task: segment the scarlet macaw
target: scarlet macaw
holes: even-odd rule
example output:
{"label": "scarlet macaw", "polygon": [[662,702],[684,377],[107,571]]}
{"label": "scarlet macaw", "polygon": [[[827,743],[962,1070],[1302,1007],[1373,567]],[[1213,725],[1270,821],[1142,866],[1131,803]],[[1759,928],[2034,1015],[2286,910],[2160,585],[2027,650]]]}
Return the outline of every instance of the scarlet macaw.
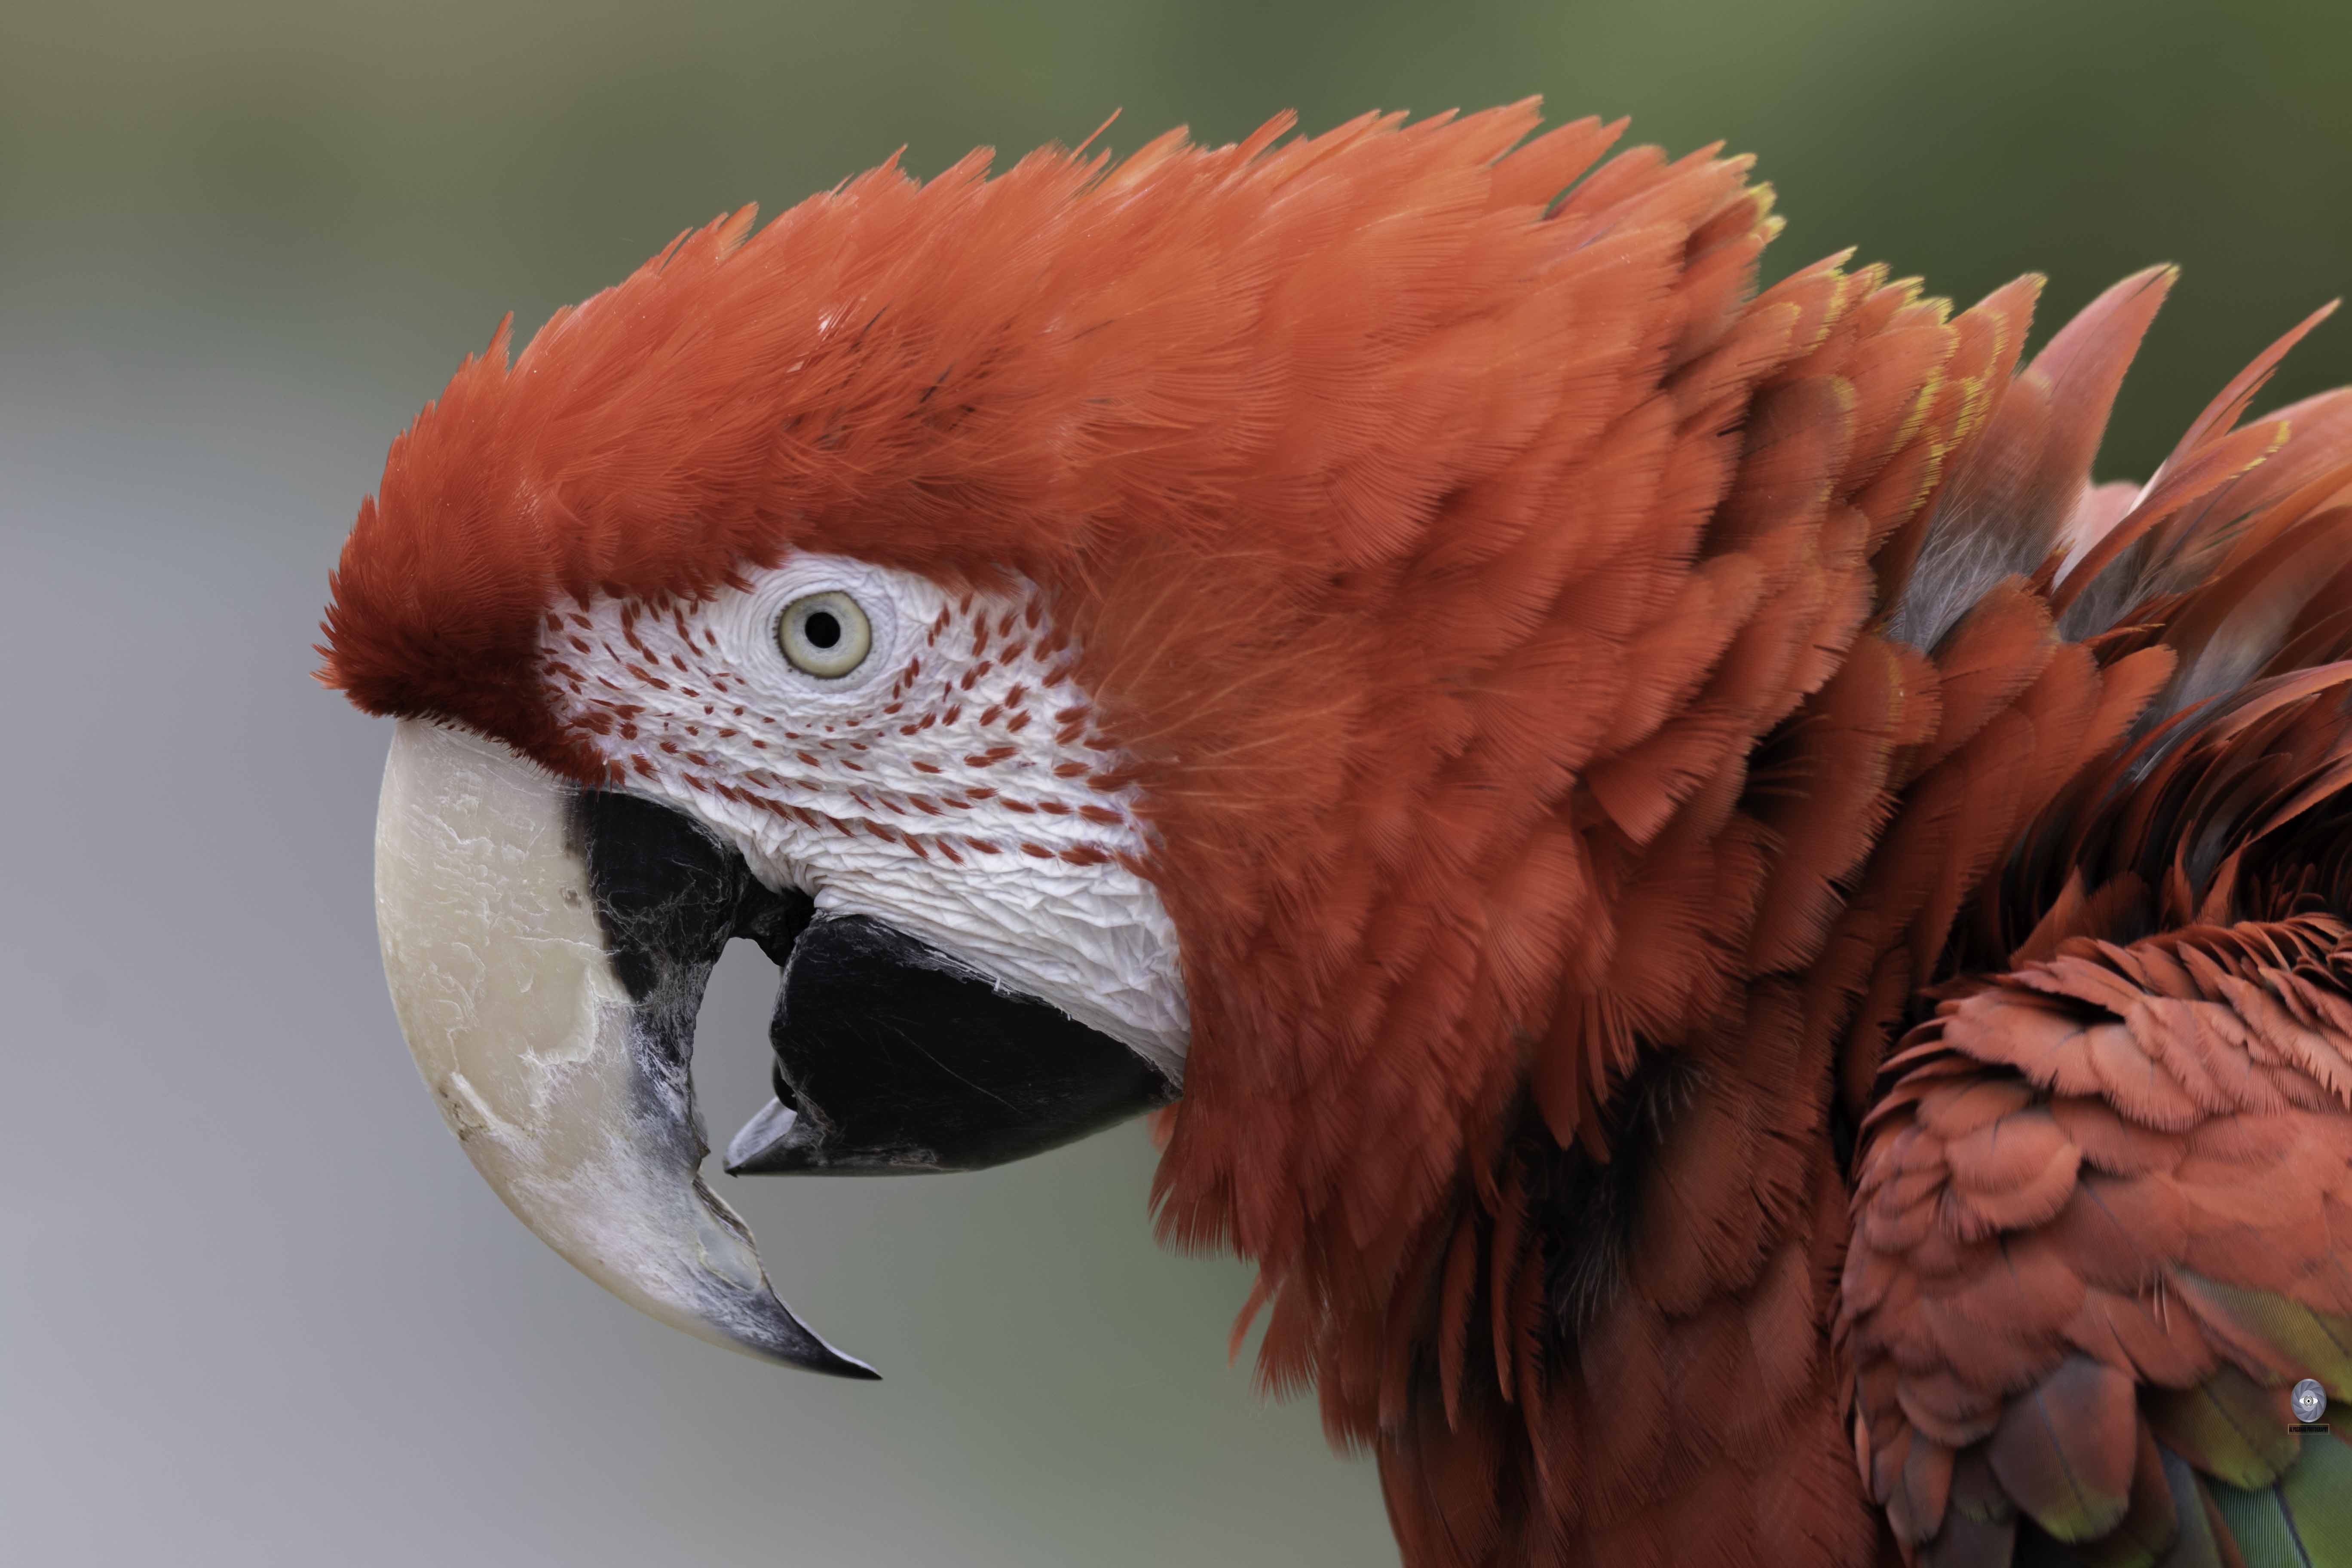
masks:
{"label": "scarlet macaw", "polygon": [[1607,152],[1622,127],[1587,119],[1541,133],[1526,104],[1458,119],[1370,116],[1308,140],[1277,119],[1235,147],[1162,137],[1127,160],[1047,149],[991,180],[980,153],[925,184],[886,164],[755,229],[750,208],[684,236],[622,284],[550,321],[509,364],[505,329],[394,444],[334,573],[323,678],[397,725],[379,819],[378,901],[392,994],[422,1071],[476,1165],[551,1246],[632,1303],[712,1341],[822,1372],[871,1376],[775,1299],[744,1225],[705,1187],[688,1060],[701,986],[730,937],[753,938],[781,967],[774,1101],[729,1145],[735,1172],[948,1170],[996,1164],[1159,1107],[1160,1232],[1254,1260],[1265,1383],[1317,1388],[1333,1439],[1372,1448],[1408,1563],[1688,1563],[2352,1562],[2352,1454],[2340,1433],[2295,1432],[2289,1384],[2352,1383],[2352,392],[2242,421],[2293,331],[2219,395],[2147,486],[2088,482],[2111,397],[2172,273],[2117,284],[2018,369],[2037,279],[1962,311],[1836,257],[1757,289],[1773,205],[1745,158]]}

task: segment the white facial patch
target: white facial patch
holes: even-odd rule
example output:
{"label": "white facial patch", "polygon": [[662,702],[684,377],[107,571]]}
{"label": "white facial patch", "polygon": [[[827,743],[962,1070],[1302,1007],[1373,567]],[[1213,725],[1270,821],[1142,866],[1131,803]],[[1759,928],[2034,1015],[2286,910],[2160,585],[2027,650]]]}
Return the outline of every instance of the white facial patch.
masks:
{"label": "white facial patch", "polygon": [[[625,772],[626,788],[688,813],[735,843],[763,883],[809,892],[821,913],[867,915],[963,962],[1004,989],[1038,998],[1138,1051],[1180,1085],[1190,1027],[1174,928],[1153,886],[1138,873],[1149,845],[1132,789],[1111,773],[1120,758],[1094,727],[1092,700],[1069,676],[1074,652],[1025,584],[1007,593],[951,595],[922,577],[843,557],[802,554],[697,604],[650,605],[605,597],[550,612],[542,626],[543,662],[559,720]],[[787,607],[826,593],[845,595],[864,615],[871,647],[855,668],[835,678],[809,674],[788,659],[777,634]]]}

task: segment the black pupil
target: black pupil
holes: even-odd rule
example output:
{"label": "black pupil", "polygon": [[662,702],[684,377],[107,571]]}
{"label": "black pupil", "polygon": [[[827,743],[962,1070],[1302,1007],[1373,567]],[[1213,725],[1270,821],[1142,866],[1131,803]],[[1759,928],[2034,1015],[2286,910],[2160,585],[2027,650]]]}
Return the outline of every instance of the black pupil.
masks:
{"label": "black pupil", "polygon": [[840,641],[842,634],[839,622],[832,612],[819,610],[808,614],[803,624],[803,635],[811,645],[819,648],[831,648]]}

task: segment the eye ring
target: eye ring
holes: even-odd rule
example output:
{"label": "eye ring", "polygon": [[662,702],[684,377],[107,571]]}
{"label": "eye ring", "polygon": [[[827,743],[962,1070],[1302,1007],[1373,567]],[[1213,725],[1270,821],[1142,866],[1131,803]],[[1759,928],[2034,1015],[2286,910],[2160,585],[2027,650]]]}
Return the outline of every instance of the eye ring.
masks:
{"label": "eye ring", "polygon": [[828,590],[798,597],[783,607],[776,622],[775,641],[787,661],[803,673],[823,679],[838,679],[856,671],[871,651],[872,633],[868,618],[854,598],[840,590]]}

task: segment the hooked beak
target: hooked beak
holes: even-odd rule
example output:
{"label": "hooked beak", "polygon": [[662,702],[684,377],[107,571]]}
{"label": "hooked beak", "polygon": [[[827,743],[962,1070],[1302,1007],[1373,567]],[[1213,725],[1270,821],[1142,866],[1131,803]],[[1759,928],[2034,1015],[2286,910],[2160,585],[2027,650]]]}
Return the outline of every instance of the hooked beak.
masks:
{"label": "hooked beak", "polygon": [[1005,993],[976,971],[868,917],[819,915],[807,894],[762,887],[737,851],[683,813],[631,795],[577,787],[480,735],[414,718],[399,721],[383,780],[375,850],[379,933],[394,1009],[419,1070],[471,1161],[509,1209],[559,1254],[631,1305],[713,1343],[809,1370],[868,1380],[878,1374],[809,1331],[774,1293],[748,1227],[698,1174],[708,1146],[689,1074],[696,1014],[711,970],[730,937],[753,939],[784,972],[772,1032],[778,1096],[730,1144],[731,1173],[974,1170],[1063,1143],[1173,1098],[1173,1086],[1142,1057],[1039,1001]]}

